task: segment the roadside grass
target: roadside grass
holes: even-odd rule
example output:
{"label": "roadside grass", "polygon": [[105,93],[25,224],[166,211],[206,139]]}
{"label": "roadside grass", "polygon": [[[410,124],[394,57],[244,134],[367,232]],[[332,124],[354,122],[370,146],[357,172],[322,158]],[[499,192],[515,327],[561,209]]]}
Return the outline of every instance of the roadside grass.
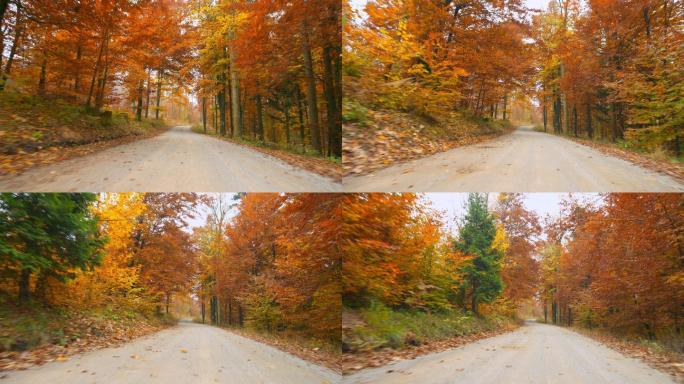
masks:
{"label": "roadside grass", "polygon": [[[309,148],[304,148],[300,145],[284,145],[280,143],[277,143],[262,141],[255,138],[244,137],[240,138],[235,138],[225,137],[221,139],[229,140],[241,144],[262,148],[287,152],[293,154],[319,159],[323,159],[335,164],[341,164],[342,159],[340,158],[329,156],[322,156],[317,152]],[[215,137],[222,138],[214,130],[208,128],[206,133],[201,125],[196,124],[191,127],[192,131],[199,134],[204,134]]]}
{"label": "roadside grass", "polygon": [[381,349],[385,348],[400,349],[449,338],[472,335],[478,333],[497,330],[515,322],[514,319],[496,315],[485,317],[478,317],[469,312],[454,309],[443,312],[430,313],[412,310],[394,310],[380,303],[372,303],[369,308],[357,310],[345,308],[346,311],[359,319],[358,323],[343,332],[343,351],[350,352]]}
{"label": "roadside grass", "polygon": [[167,315],[143,314],[130,309],[109,307],[90,309],[78,310],[46,305],[34,300],[23,303],[18,303],[3,294],[0,298],[0,353],[7,352],[27,351],[47,344],[64,347],[77,342],[88,343],[97,339],[103,339],[103,343],[108,338],[123,339],[130,333],[134,334],[148,327],[154,328],[168,326],[176,323],[175,319]]}
{"label": "roadside grass", "polygon": [[106,111],[96,112],[74,102],[55,96],[38,96],[23,94],[8,89],[0,93],[0,154],[8,155],[36,152],[49,147],[79,145],[129,136],[143,135],[153,130],[165,127],[163,120],[145,120],[141,122],[136,122],[127,111]]}

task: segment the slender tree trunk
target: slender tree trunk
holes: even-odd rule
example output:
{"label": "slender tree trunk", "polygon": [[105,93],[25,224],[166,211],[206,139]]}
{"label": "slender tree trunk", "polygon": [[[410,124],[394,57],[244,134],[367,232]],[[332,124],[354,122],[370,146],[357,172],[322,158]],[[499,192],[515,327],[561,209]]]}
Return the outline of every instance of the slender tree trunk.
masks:
{"label": "slender tree trunk", "polygon": [[473,287],[471,299],[471,309],[473,313],[477,316],[479,314],[478,311],[478,301],[476,292],[477,292],[478,287],[479,286],[475,285]]}
{"label": "slender tree trunk", "polygon": [[202,324],[205,324],[206,309],[205,302],[205,298],[203,295],[201,298],[201,312]]}
{"label": "slender tree trunk", "polygon": [[592,108],[590,103],[586,103],[586,128],[589,139],[593,139],[594,133],[593,134],[592,119]]}
{"label": "slender tree trunk", "polygon": [[103,106],[104,98],[104,93],[108,76],[109,64],[110,64],[109,55],[109,38],[105,45],[105,50],[104,55],[105,57],[103,74],[98,84],[98,89],[96,95],[96,109],[99,110]]}
{"label": "slender tree trunk", "polygon": [[148,119],[149,115],[149,111],[151,94],[151,73],[152,69],[151,68],[147,68],[147,73],[146,92],[145,113],[145,119]]}
{"label": "slender tree trunk", "polygon": [[157,85],[156,102],[155,119],[159,121],[160,109],[161,95],[162,85],[163,73],[163,69],[159,68],[157,72]]}
{"label": "slender tree trunk", "polygon": [[202,96],[202,115],[203,131],[205,135],[207,132],[207,115],[206,96]]}
{"label": "slender tree trunk", "polygon": [[290,136],[290,117],[289,110],[290,106],[289,103],[289,99],[288,97],[288,101],[284,106],[285,130],[286,136],[286,147],[289,148],[291,139]]}
{"label": "slender tree trunk", "polygon": [[143,80],[141,79],[139,80],[138,89],[138,93],[136,113],[136,120],[138,121],[142,121],[143,98]]}
{"label": "slender tree trunk", "polygon": [[239,86],[240,84],[237,71],[236,62],[236,55],[233,48],[233,41],[228,45],[229,53],[230,72],[231,102],[231,117],[232,121],[231,123],[235,138],[236,137],[242,137],[244,128],[243,125],[242,112],[240,107],[241,105],[240,91]]}
{"label": "slender tree trunk", "polygon": [[[10,75],[15,56],[18,48],[19,42],[22,36],[23,32],[23,25],[20,21],[19,14],[15,23],[15,31],[14,38],[7,61],[5,67],[4,72],[0,77],[0,91],[4,90],[4,87],[9,75]],[[1,67],[0,72],[2,72]]]}
{"label": "slender tree trunk", "polygon": [[46,79],[47,61],[48,57],[47,50],[46,48],[43,48],[42,53],[42,57],[40,74],[38,88],[38,94],[40,95],[44,95],[46,91]]}
{"label": "slender tree trunk", "polygon": [[311,147],[319,153],[322,153],[322,149],[320,137],[320,128],[318,120],[318,110],[316,88],[316,81],[310,44],[309,41],[309,33],[306,21],[303,22],[302,29],[302,47],[304,60],[305,78],[307,86],[307,102],[308,119],[311,143]]}
{"label": "slender tree trunk", "polygon": [[260,95],[255,96],[256,106],[256,117],[257,133],[260,141],[264,142],[265,140],[264,130],[263,117],[263,113],[262,109],[263,109],[261,97]]}
{"label": "slender tree trunk", "polygon": [[503,120],[508,120],[509,117],[508,114],[507,106],[508,102],[508,94],[506,93],[504,93],[503,104]]}
{"label": "slender tree trunk", "polygon": [[74,89],[76,92],[80,91],[81,85],[80,81],[81,73],[81,64],[82,56],[83,44],[82,40],[79,40],[77,48],[76,57],[76,65],[74,77]]}
{"label": "slender tree trunk", "polygon": [[109,38],[109,34],[108,30],[105,30],[102,40],[100,44],[98,56],[92,78],[86,103],[86,107],[90,107],[93,94],[95,88],[95,84],[97,77],[99,74],[102,57],[104,49],[106,42]]}
{"label": "slender tree trunk", "polygon": [[337,108],[337,102],[335,92],[334,80],[333,79],[334,75],[331,55],[333,51],[331,47],[327,46],[324,50],[323,54],[324,62],[324,72],[325,94],[326,98],[328,131],[329,143],[328,147],[330,152],[329,155],[336,157],[341,157],[341,148],[342,144],[341,139],[341,117]]}
{"label": "slender tree trunk", "polygon": [[27,268],[21,270],[19,285],[19,301],[27,301],[30,295],[29,286],[31,270]]}
{"label": "slender tree trunk", "polygon": [[295,95],[298,114],[298,118],[300,131],[300,139],[302,148],[302,152],[306,152],[305,137],[305,130],[304,115],[302,106],[301,93],[299,86],[297,84]]}
{"label": "slender tree trunk", "polygon": [[574,136],[577,137],[578,137],[579,132],[578,131],[578,117],[577,108],[576,104],[573,104],[573,109],[572,107],[573,113],[573,126]]}
{"label": "slender tree trunk", "polygon": [[170,292],[168,293],[166,293],[165,308],[166,315],[167,314],[169,314],[169,310],[171,294]]}

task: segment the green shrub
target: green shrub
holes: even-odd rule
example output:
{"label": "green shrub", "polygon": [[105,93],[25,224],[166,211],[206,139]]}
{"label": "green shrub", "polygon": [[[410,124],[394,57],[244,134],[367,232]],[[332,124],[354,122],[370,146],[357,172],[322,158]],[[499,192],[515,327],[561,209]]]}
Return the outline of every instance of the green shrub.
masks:
{"label": "green shrub", "polygon": [[368,119],[367,117],[368,109],[361,105],[358,101],[354,100],[345,99],[343,102],[343,110],[342,117],[344,122],[351,123],[357,123],[361,125],[366,125]]}

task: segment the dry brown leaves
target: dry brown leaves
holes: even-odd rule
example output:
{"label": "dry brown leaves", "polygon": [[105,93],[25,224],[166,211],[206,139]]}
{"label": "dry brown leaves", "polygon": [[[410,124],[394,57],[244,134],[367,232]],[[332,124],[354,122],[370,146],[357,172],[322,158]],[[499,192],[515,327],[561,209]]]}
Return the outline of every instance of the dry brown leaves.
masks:
{"label": "dry brown leaves", "polygon": [[662,160],[657,160],[646,155],[620,148],[610,144],[594,142],[587,139],[568,137],[570,139],[578,143],[595,149],[605,154],[623,159],[634,164],[653,171],[670,176],[679,181],[684,183],[684,164],[680,164]]}
{"label": "dry brown leaves", "polygon": [[287,163],[332,179],[336,181],[340,182],[342,178],[342,165],[325,159],[302,155],[275,149],[266,148],[241,141],[237,141],[227,137],[212,136],[218,138],[271,156],[279,159]]}
{"label": "dry brown leaves", "polygon": [[620,339],[614,336],[578,328],[574,328],[575,331],[591,338],[606,346],[619,352],[626,356],[633,358],[640,359],[651,367],[669,375],[678,383],[684,383],[684,355],[673,352],[664,352],[656,351],[644,345],[631,341]]}
{"label": "dry brown leaves", "polygon": [[44,344],[26,351],[20,351],[0,352],[0,372],[11,370],[24,370],[35,365],[40,365],[53,361],[67,361],[69,356],[98,349],[118,346],[138,337],[159,331],[166,326],[154,325],[148,322],[139,320],[132,320],[124,322],[118,322],[111,320],[97,320],[84,316],[74,316],[71,320],[68,327],[64,329],[64,334],[80,334],[79,338],[64,345]]}
{"label": "dry brown leaves", "polygon": [[53,147],[43,148],[37,151],[28,153],[20,151],[19,153],[11,155],[0,153],[0,175],[16,174],[24,171],[32,167],[46,165],[69,159],[83,156],[116,146],[156,136],[166,131],[168,128],[153,129],[143,134],[132,134],[116,138],[101,140],[81,145],[66,147],[61,147],[57,146]]}
{"label": "dry brown leaves", "polygon": [[403,113],[378,111],[368,111],[369,122],[364,126],[357,124],[347,124],[343,126],[343,162],[344,176],[366,174],[390,165],[424,157],[458,147],[482,142],[510,132],[510,130],[484,133],[479,132],[480,128],[471,123],[457,120],[453,126],[435,127],[422,122],[418,119]]}
{"label": "dry brown leaves", "polygon": [[244,329],[230,328],[229,331],[239,335],[276,348],[296,356],[302,359],[318,365],[324,366],[338,372],[342,372],[340,361],[340,354],[336,353],[324,348],[317,347],[313,347],[299,338],[274,335],[265,335]]}
{"label": "dry brown leaves", "polygon": [[396,350],[398,349],[385,348],[377,350],[349,353],[343,353],[341,361],[342,371],[346,375],[365,368],[370,368],[379,367],[395,361],[411,359],[414,359],[422,355],[438,352],[462,346],[469,343],[503,334],[518,328],[517,324],[509,324],[497,330],[476,333],[464,336],[460,336],[442,340],[426,342],[419,346],[414,346]]}

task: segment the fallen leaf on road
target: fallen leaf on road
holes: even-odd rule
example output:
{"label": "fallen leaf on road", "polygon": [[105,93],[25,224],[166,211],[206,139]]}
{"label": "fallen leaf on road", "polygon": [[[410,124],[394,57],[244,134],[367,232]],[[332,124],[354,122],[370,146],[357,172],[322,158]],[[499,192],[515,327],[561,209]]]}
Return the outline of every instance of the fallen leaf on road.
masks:
{"label": "fallen leaf on road", "polygon": [[180,349],[180,352],[184,353],[188,353],[188,350],[186,349]]}

